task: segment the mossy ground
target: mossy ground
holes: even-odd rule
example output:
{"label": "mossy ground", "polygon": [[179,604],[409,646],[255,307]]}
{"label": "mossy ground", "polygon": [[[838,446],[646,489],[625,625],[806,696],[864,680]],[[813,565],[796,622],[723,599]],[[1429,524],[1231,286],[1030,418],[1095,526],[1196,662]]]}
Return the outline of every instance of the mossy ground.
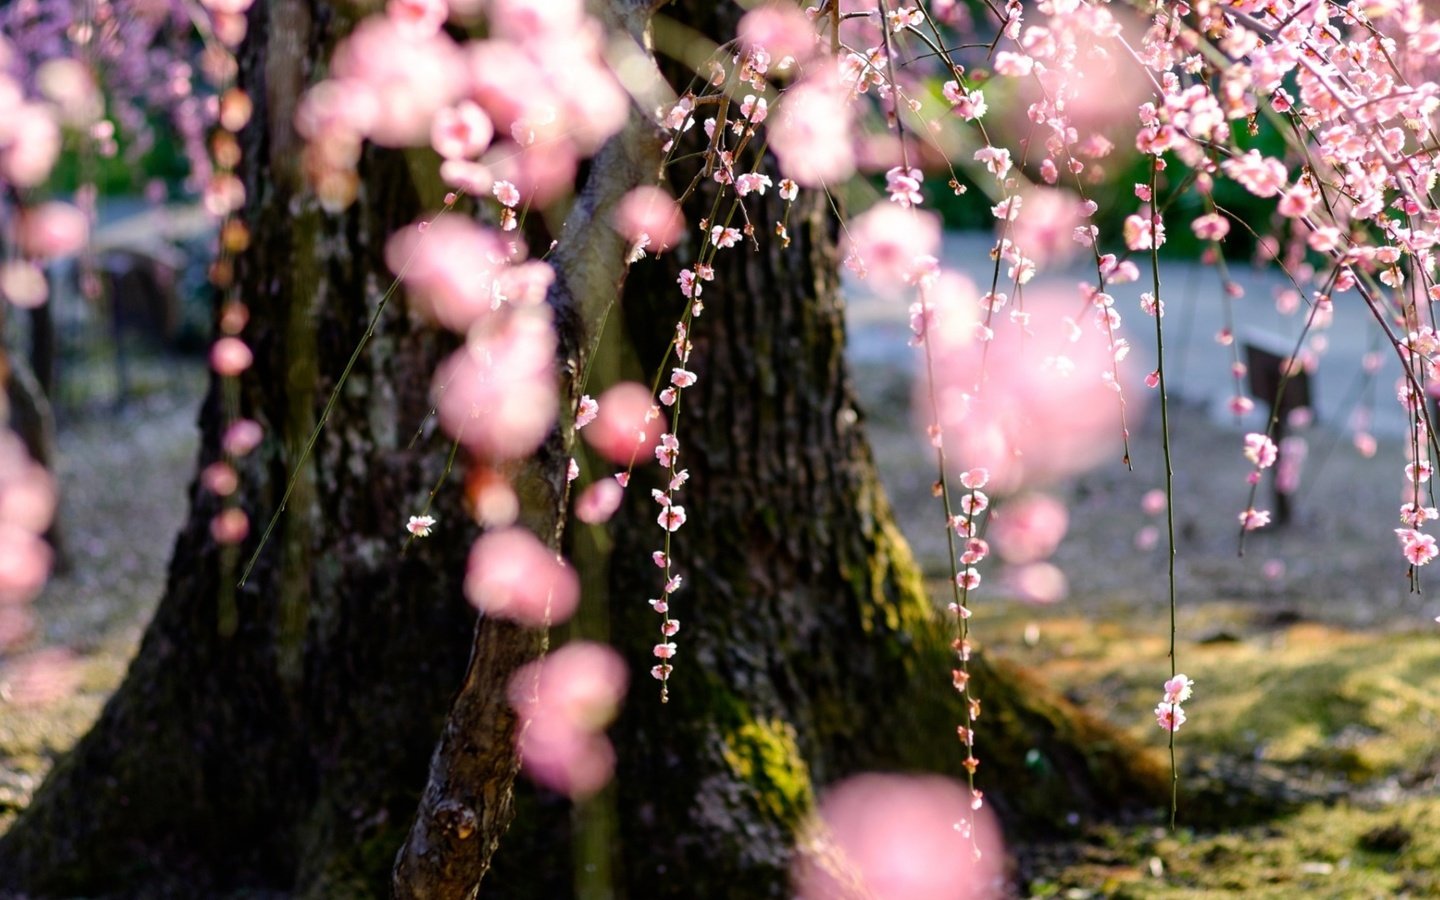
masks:
{"label": "mossy ground", "polygon": [[[1440,897],[1440,642],[1434,634],[1361,632],[1310,622],[1282,625],[1242,622],[1243,608],[1216,609],[1230,620],[1227,640],[1205,643],[1181,640],[1176,647],[1182,670],[1197,681],[1187,720],[1176,739],[1181,778],[1177,831],[1162,824],[1167,810],[1156,810],[1156,823],[1093,830],[1074,843],[1016,848],[1022,861],[1023,895],[1047,897],[1201,897],[1236,894],[1254,897]],[[1097,710],[1150,746],[1164,749],[1166,733],[1156,727],[1151,713],[1168,670],[1168,623],[1162,619],[1118,621],[1074,615],[1074,609],[1012,607],[996,613],[987,627],[987,648],[1031,667],[1087,709]],[[1242,804],[1229,826],[1214,807],[1214,791],[1253,792],[1259,779],[1274,789],[1257,803]]]}

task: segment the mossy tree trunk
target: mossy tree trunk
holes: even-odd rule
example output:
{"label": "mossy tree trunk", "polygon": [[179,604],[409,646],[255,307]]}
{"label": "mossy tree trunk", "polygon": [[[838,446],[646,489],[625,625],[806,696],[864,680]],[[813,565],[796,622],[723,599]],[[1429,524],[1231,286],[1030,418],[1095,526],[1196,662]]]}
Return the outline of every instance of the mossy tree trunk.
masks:
{"label": "mossy tree trunk", "polygon": [[[496,897],[551,897],[610,890],[623,897],[784,897],[794,831],[822,788],[848,775],[867,769],[939,771],[964,779],[955,727],[965,721],[961,699],[949,685],[954,659],[944,618],[936,614],[878,479],[844,356],[845,324],[838,274],[837,225],[825,197],[804,191],[789,215],[790,247],[771,236],[784,205],[773,192],[746,202],[761,245],[721,252],[703,296],[705,311],[692,328],[697,385],[686,391],[679,437],[690,479],[679,497],[690,517],[674,538],[674,560],[686,583],[670,605],[682,624],[667,704],[647,675],[659,623],[646,598],[659,596],[661,578],[649,555],[663,544],[649,488],[664,486],[655,468],[636,475],[626,508],[614,524],[605,595],[611,612],[602,630],[627,652],[638,678],[613,736],[619,756],[616,789],[563,821],[553,800],[529,797],[526,812],[545,824],[519,824],[497,856]],[[980,652],[971,664],[985,711],[979,724],[980,785],[1017,834],[1066,829],[1069,812],[1088,818],[1159,800],[1166,782],[1155,762],[1114,731],[1077,710],[1026,673]],[[647,378],[659,365],[685,303],[675,283],[682,262],[669,258],[636,267],[624,293],[624,320],[630,343]],[[573,888],[571,871],[552,862],[576,823],[607,835],[574,853],[577,864],[612,872],[611,885]],[[664,12],[712,36],[730,36],[741,9],[696,0],[680,0]],[[714,209],[712,183],[686,203],[692,225]],[[903,511],[944,525],[937,506]],[[682,187],[692,172],[672,174]]]}
{"label": "mossy tree trunk", "polygon": [[[256,102],[255,117],[241,135],[252,247],[236,262],[237,283],[252,315],[244,336],[257,359],[240,388],[240,413],[260,421],[267,437],[241,465],[241,502],[252,518],[251,536],[235,554],[217,547],[208,530],[220,501],[192,483],[190,517],[177,540],[163,599],[128,675],[92,730],[58,766],[0,846],[0,889],[44,895],[218,896],[239,888],[324,897],[385,895],[395,851],[403,842],[451,696],[464,675],[477,624],[460,587],[473,527],[467,529],[456,486],[439,492],[436,534],[402,551],[405,521],[442,477],[449,448],[443,434],[411,439],[425,423],[431,372],[455,340],[412,320],[399,297],[384,311],[309,459],[300,466],[300,450],[391,278],[381,255],[387,235],[438,203],[440,189],[397,151],[367,151],[360,165],[361,197],[342,215],[325,215],[302,184],[293,107],[349,21],[320,0],[280,0],[254,6],[240,60],[240,84]],[[218,459],[225,416],[219,386],[213,383],[200,415],[200,467]],[[298,487],[248,583],[236,589],[239,572],[298,464]],[[537,648],[538,640],[494,621],[483,626],[512,666]]]}

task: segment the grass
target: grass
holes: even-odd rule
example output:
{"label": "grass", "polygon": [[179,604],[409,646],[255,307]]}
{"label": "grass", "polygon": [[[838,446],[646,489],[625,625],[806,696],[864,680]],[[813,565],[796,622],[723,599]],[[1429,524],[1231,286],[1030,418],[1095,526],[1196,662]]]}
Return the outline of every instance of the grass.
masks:
{"label": "grass", "polygon": [[[1180,828],[1174,835],[1154,825],[1100,828],[1069,844],[1013,848],[1021,855],[1027,897],[1201,898],[1217,896],[1343,898],[1440,896],[1440,643],[1433,634],[1364,632],[1305,621],[1274,625],[1245,604],[1207,603],[1204,617],[1220,640],[1179,644],[1180,669],[1197,681],[1187,723],[1177,735],[1182,770]],[[1161,748],[1165,739],[1151,713],[1168,672],[1168,634],[1161,616],[1117,617],[1096,613],[1092,598],[1081,616],[1075,606],[1040,608],[996,604],[980,632],[988,649],[1026,664],[1077,701],[1104,713],[1148,744]],[[1257,780],[1275,785],[1278,802],[1254,826],[1239,828],[1245,815],[1218,816],[1226,831],[1186,827],[1188,792],[1193,818],[1212,824],[1217,816],[1195,794],[1203,791],[1252,791]]]}

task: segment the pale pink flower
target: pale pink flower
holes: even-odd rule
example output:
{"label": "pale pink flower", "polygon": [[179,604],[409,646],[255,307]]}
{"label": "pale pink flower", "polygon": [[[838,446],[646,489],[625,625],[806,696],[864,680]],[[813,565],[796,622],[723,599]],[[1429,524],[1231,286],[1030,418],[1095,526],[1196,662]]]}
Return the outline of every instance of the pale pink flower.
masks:
{"label": "pale pink flower", "polygon": [[508,181],[502,181],[495,182],[492,191],[495,197],[505,208],[515,208],[521,202],[521,194],[515,185]]}
{"label": "pale pink flower", "polygon": [[711,241],[717,248],[724,249],[730,248],[741,242],[742,234],[738,228],[717,226],[712,227],[710,234]]}
{"label": "pale pink flower", "polygon": [[1187,717],[1182,707],[1176,704],[1161,702],[1154,711],[1159,727],[1173,733],[1177,731],[1185,722]]}
{"label": "pale pink flower", "polygon": [[1434,536],[1428,535],[1413,529],[1395,529],[1396,536],[1401,540],[1403,555],[1412,566],[1422,566],[1427,564],[1435,558],[1440,553]]}
{"label": "pale pink flower", "polygon": [[892,202],[903,208],[922,205],[924,196],[919,192],[923,176],[919,169],[896,166],[886,173],[886,189]]}
{"label": "pale pink flower", "polygon": [[228,454],[234,457],[243,457],[253,450],[258,446],[263,437],[263,430],[259,423],[251,419],[238,419],[230,424],[222,436],[222,449]]}
{"label": "pale pink flower", "polygon": [[1262,469],[1267,468],[1275,463],[1277,456],[1277,445],[1264,433],[1250,433],[1245,436],[1244,445],[1244,456],[1253,464]]}
{"label": "pale pink flower", "polygon": [[575,425],[576,430],[583,428],[592,422],[597,417],[599,410],[599,405],[597,401],[588,395],[583,395],[579,401]]}
{"label": "pale pink flower", "polygon": [[628,680],[625,662],[610,648],[589,642],[573,642],[518,670],[509,682],[509,701],[522,721],[517,733],[517,745],[525,772],[541,784],[572,797],[582,798],[597,792],[612,776],[615,755],[602,731],[615,717]]}
{"label": "pale pink flower", "polygon": [[47,579],[52,561],[51,548],[33,531],[10,522],[0,521],[0,607],[28,603],[37,595]]}
{"label": "pale pink flower", "polygon": [[48,259],[67,256],[79,251],[87,242],[89,230],[89,220],[86,214],[72,204],[56,201],[51,201],[23,211],[18,222],[16,238],[20,250],[28,256],[37,259]]}
{"label": "pale pink flower", "polygon": [[1142,496],[1141,507],[1145,514],[1151,516],[1158,516],[1164,512],[1168,503],[1165,491],[1160,489],[1153,489]]}
{"label": "pale pink flower", "polygon": [[988,810],[975,810],[979,796],[952,780],[931,776],[861,774],[832,787],[822,796],[812,821],[801,829],[792,870],[793,892],[800,900],[823,900],[852,896],[883,900],[974,900],[991,895],[1003,876],[1005,859],[998,825]]}
{"label": "pale pink flower", "polygon": [[249,520],[247,514],[241,509],[232,507],[223,510],[212,519],[210,525],[211,534],[216,543],[223,545],[235,545],[241,543],[249,534]]}
{"label": "pale pink flower", "polygon": [[416,537],[426,537],[430,535],[437,520],[434,516],[427,515],[410,516],[406,525],[406,530],[412,535]]}
{"label": "pale pink flower", "polygon": [[930,212],[908,211],[891,204],[876,204],[853,220],[849,229],[852,252],[862,260],[868,272],[888,286],[912,278],[924,259],[938,253],[940,243],[940,224],[938,216]]}
{"label": "pale pink flower", "polygon": [[1194,681],[1183,674],[1178,674],[1164,683],[1164,701],[1168,704],[1178,704],[1183,703],[1191,698]]}
{"label": "pale pink flower", "polygon": [[686,388],[695,384],[697,380],[696,373],[677,367],[672,370],[671,379],[671,383],[678,388]]}
{"label": "pale pink flower", "polygon": [[687,517],[684,507],[679,505],[670,505],[662,508],[657,518],[658,524],[667,531],[674,532],[685,524]]}
{"label": "pale pink flower", "polygon": [[522,42],[538,42],[548,39],[562,39],[568,34],[580,30],[585,22],[586,16],[583,0],[488,0],[489,7],[487,21],[496,34]]}
{"label": "pale pink flower", "polygon": [[653,405],[653,399],[647,387],[635,382],[622,382],[606,390],[599,398],[599,412],[594,423],[582,432],[583,437],[596,451],[612,462],[623,464],[647,462],[658,439],[661,429],[658,423],[650,423],[649,414]]}
{"label": "pale pink flower", "polygon": [[848,100],[848,90],[834,66],[826,65],[812,70],[803,80],[786,92],[776,114],[772,114],[769,136],[783,174],[807,188],[842,181],[854,172],[855,162],[851,132],[851,111]]}
{"label": "pale pink flower", "polygon": [[1287,184],[1287,175],[1285,167],[1280,161],[1263,157],[1257,150],[1251,149],[1242,156],[1229,158],[1221,164],[1222,170],[1256,196],[1263,197],[1276,196]]}
{"label": "pale pink flower", "polygon": [[[1118,368],[1122,384],[1130,373],[1127,365],[1114,359],[1105,333],[1097,328],[1069,329],[1063,320],[1073,308],[1073,299],[1032,290],[1026,297],[1026,308],[1032,315],[1026,334],[1018,328],[997,328],[990,343],[954,343],[935,338],[934,387],[939,404],[941,430],[949,458],[982,465],[989,471],[995,490],[1007,493],[1056,481],[1113,456],[1121,435],[1120,405],[1114,394],[1114,371]],[[917,408],[929,425],[930,391],[923,379],[917,385]]]}
{"label": "pale pink flower", "polygon": [[0,698],[17,707],[43,707],[75,693],[84,674],[80,662],[68,648],[50,647],[33,651],[8,661],[0,673]]}
{"label": "pale pink flower", "polygon": [[1004,587],[1014,594],[1015,598],[1026,602],[1038,604],[1051,604],[1063,600],[1068,593],[1068,580],[1061,569],[1049,562],[1034,562],[1012,567],[1005,572]]}
{"label": "pale pink flower", "polygon": [[1257,510],[1252,507],[1241,512],[1238,517],[1243,529],[1248,531],[1262,528],[1269,524],[1271,516],[1268,510]]}
{"label": "pale pink flower", "polygon": [[446,215],[431,222],[423,230],[419,224],[398,231],[386,242],[385,259],[390,271],[400,274],[417,309],[453,331],[465,333],[490,315],[502,302],[496,291],[498,273],[503,270],[509,250],[498,233],[462,216]]}
{"label": "pale pink flower", "polygon": [[529,314],[508,316],[496,326],[482,332],[473,332],[465,345],[439,366],[434,383],[441,425],[476,454],[493,462],[525,458],[541,444],[557,418],[559,397],[554,368],[556,343],[550,323],[543,317]]}
{"label": "pale pink flower", "polygon": [[0,145],[0,180],[6,180],[17,187],[26,188],[37,186],[48,177],[61,150],[61,132],[48,107],[37,103],[27,103],[10,113],[10,120],[2,126],[8,134],[8,140]]}
{"label": "pale pink flower", "polygon": [[237,377],[250,368],[253,363],[253,353],[243,340],[235,337],[227,336],[219,339],[212,346],[210,356],[210,365],[215,372],[223,377]]}
{"label": "pale pink flower", "polygon": [[48,298],[49,287],[45,274],[35,263],[27,260],[13,260],[6,262],[0,262],[0,296],[16,307],[23,309],[35,308],[45,303]]}
{"label": "pale pink flower", "polygon": [[751,193],[757,193],[763,197],[772,183],[769,176],[759,173],[746,173],[737,177],[735,185],[737,194],[743,198]]}
{"label": "pale pink flower", "polygon": [[816,27],[794,4],[787,2],[771,2],[756,7],[742,17],[737,28],[738,45],[750,52],[762,49],[778,60],[790,57],[803,62],[815,54]]}
{"label": "pale pink flower", "polygon": [[1229,220],[1219,213],[1210,213],[1197,217],[1191,224],[1192,230],[1198,239],[1209,241],[1219,241],[1224,239],[1229,232],[1230,228]]}
{"label": "pale pink flower", "polygon": [[642,237],[648,238],[647,247],[659,252],[674,246],[683,234],[685,224],[683,215],[678,205],[670,195],[662,189],[650,186],[642,186],[632,190],[623,197],[616,208],[614,221],[616,229],[632,245],[639,243]]}
{"label": "pale pink flower", "polygon": [[572,616],[579,600],[579,581],[573,569],[557,558],[555,553],[525,528],[510,527],[488,532],[476,541],[470,553],[464,587],[467,599],[484,614],[512,620],[528,626],[537,627],[565,622]]}
{"label": "pale pink flower", "polygon": [[1040,561],[1053,555],[1068,529],[1068,512],[1063,503],[1048,494],[1030,493],[1007,501],[990,517],[989,536],[1001,558],[1013,565]]}
{"label": "pale pink flower", "polygon": [[489,146],[494,134],[493,124],[483,110],[472,101],[465,100],[452,107],[443,108],[436,113],[431,128],[431,145],[445,159],[475,159]]}
{"label": "pale pink flower", "polygon": [[205,489],[218,496],[224,497],[233,494],[238,487],[238,475],[234,467],[222,461],[210,464],[200,472],[200,480]]}
{"label": "pale pink flower", "polygon": [[604,478],[589,485],[577,499],[575,507],[576,518],[587,524],[600,524],[609,520],[618,509],[623,497],[624,490],[613,478]]}
{"label": "pale pink flower", "polygon": [[442,30],[426,36],[385,16],[363,19],[334,53],[330,69],[330,78],[351,79],[365,86],[375,105],[375,115],[364,135],[380,145],[392,147],[417,146],[427,142],[435,115],[456,101],[467,83],[458,47]]}

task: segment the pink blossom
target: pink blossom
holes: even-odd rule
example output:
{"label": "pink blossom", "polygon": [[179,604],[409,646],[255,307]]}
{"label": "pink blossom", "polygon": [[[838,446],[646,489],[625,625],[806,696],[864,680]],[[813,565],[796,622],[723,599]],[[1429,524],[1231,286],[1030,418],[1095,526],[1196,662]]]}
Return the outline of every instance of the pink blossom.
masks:
{"label": "pink blossom", "polygon": [[236,337],[226,336],[217,340],[211,349],[210,358],[211,369],[223,377],[236,377],[248,370],[253,363],[253,353],[243,341]]}
{"label": "pink blossom", "polygon": [[938,216],[930,212],[908,211],[891,204],[877,204],[854,219],[849,229],[852,251],[863,260],[868,271],[884,284],[892,285],[910,279],[923,259],[939,252],[940,225]]}
{"label": "pink blossom", "polygon": [[588,395],[583,395],[579,401],[575,424],[577,430],[581,429],[592,422],[597,417],[599,410],[599,405],[597,401]]}
{"label": "pink blossom", "polygon": [[816,27],[794,4],[770,2],[756,7],[742,17],[737,28],[738,44],[748,51],[764,49],[776,60],[791,56],[802,63],[815,53]]}
{"label": "pink blossom", "polygon": [[17,229],[17,243],[23,254],[38,259],[48,259],[67,256],[79,251],[88,240],[89,220],[85,213],[71,204],[55,201],[50,201],[22,212]]}
{"label": "pink blossom", "polygon": [[370,17],[362,20],[335,52],[330,69],[330,78],[351,79],[365,88],[375,103],[375,115],[364,135],[377,143],[389,147],[416,146],[427,142],[435,115],[456,101],[466,82],[459,49],[442,30],[425,36],[388,17]]}
{"label": "pink blossom", "polygon": [[253,450],[258,446],[263,437],[263,430],[259,423],[250,419],[238,419],[230,424],[222,436],[222,447],[226,453],[234,457],[243,457]]}
{"label": "pink blossom", "polygon": [[426,537],[430,535],[437,521],[435,517],[428,515],[410,516],[406,525],[406,530],[412,535],[416,537]]}
{"label": "pink blossom", "polygon": [[1238,518],[1244,530],[1248,531],[1261,529],[1270,523],[1270,512],[1263,510],[1257,510],[1253,508],[1248,508],[1240,513]]}
{"label": "pink blossom", "polygon": [[47,302],[49,289],[48,282],[43,271],[33,262],[26,260],[14,260],[0,263],[0,296],[18,308],[28,309],[37,307]]}
{"label": "pink blossom", "polygon": [[493,124],[483,110],[472,101],[464,100],[455,106],[443,108],[436,113],[431,126],[431,145],[445,159],[472,159],[479,156],[489,145],[494,135]]}
{"label": "pink blossom", "polygon": [[1068,513],[1063,503],[1048,494],[1032,493],[1009,500],[991,516],[989,534],[998,554],[1008,563],[1021,564],[1039,561],[1053,555],[1068,529]]}
{"label": "pink blossom", "polygon": [[10,522],[0,521],[0,606],[28,603],[38,594],[49,574],[52,558],[51,548],[33,531]]}
{"label": "pink blossom", "polygon": [[679,505],[670,505],[662,508],[657,518],[658,524],[667,531],[674,532],[685,524],[687,517],[684,507]]}
{"label": "pink blossom", "polygon": [[83,673],[79,661],[69,649],[58,647],[51,647],[30,652],[9,661],[0,672],[0,696],[17,707],[44,707],[74,693],[80,685]]}
{"label": "pink blossom", "polygon": [[1180,704],[1190,699],[1194,682],[1183,674],[1178,674],[1164,683],[1164,703],[1169,704]]}
{"label": "pink blossom", "polygon": [[483,332],[474,332],[465,345],[439,366],[434,384],[441,424],[476,454],[493,462],[526,457],[540,445],[557,418],[559,398],[554,369],[556,344],[553,331],[547,318],[533,314],[515,314]]}
{"label": "pink blossom", "polygon": [[602,731],[614,719],[628,680],[625,663],[612,649],[599,644],[575,641],[518,670],[510,681],[508,693],[511,705],[522,721],[517,733],[517,745],[526,774],[545,786],[573,797],[586,797],[596,792],[610,779],[614,766],[614,753]]}
{"label": "pink blossom", "polygon": [[851,112],[847,98],[848,90],[835,68],[828,65],[812,69],[802,81],[787,91],[770,126],[770,140],[784,174],[804,187],[817,187],[845,179],[854,171],[855,161],[851,133]]}
{"label": "pink blossom", "polygon": [[1151,516],[1158,516],[1164,512],[1168,503],[1165,491],[1158,489],[1149,490],[1142,498],[1141,507],[1145,514]]}
{"label": "pink blossom", "polygon": [[579,600],[579,581],[573,569],[557,558],[555,553],[525,528],[511,527],[488,532],[476,541],[470,554],[465,582],[465,593],[470,602],[484,614],[512,620],[528,626],[538,627],[565,622],[573,615]]}
{"label": "pink blossom", "polygon": [[[857,895],[876,900],[970,900],[990,896],[1003,879],[1004,858],[998,825],[987,810],[973,811],[977,797],[967,788],[947,779],[930,776],[861,774],[834,786],[821,798],[814,821],[802,829],[792,873],[794,892],[801,900],[822,900]],[[835,859],[845,860],[843,868],[836,867]]]}
{"label": "pink blossom", "polygon": [[673,198],[664,190],[650,186],[642,186],[627,193],[617,205],[615,215],[615,226],[622,236],[633,245],[638,244],[642,238],[648,239],[646,246],[657,252],[663,251],[675,245],[683,233],[685,225],[683,214]]}
{"label": "pink blossom", "polygon": [[618,509],[623,497],[624,490],[614,479],[604,478],[589,485],[576,500],[575,513],[577,519],[587,524],[600,524],[609,520]]}
{"label": "pink blossom", "polygon": [[388,0],[385,13],[399,26],[419,37],[429,37],[439,31],[449,14],[449,9],[445,0]]}
{"label": "pink blossom", "polygon": [[509,250],[498,233],[462,216],[448,215],[435,220],[423,229],[418,225],[403,229],[389,238],[385,250],[386,262],[391,271],[400,274],[417,308],[451,330],[464,333],[491,315],[501,302],[496,290],[497,275],[504,267]]}
{"label": "pink blossom", "polygon": [[1172,733],[1177,731],[1185,722],[1187,717],[1183,709],[1177,704],[1162,702],[1154,710],[1158,726]]}
{"label": "pink blossom", "polygon": [[1068,593],[1068,581],[1063,571],[1052,563],[1046,562],[1033,562],[1012,567],[1005,574],[1004,585],[1018,600],[1038,604],[1051,604],[1063,600]]}
{"label": "pink blossom", "polygon": [[915,168],[893,167],[886,174],[886,189],[890,196],[891,201],[903,208],[922,205],[923,197],[920,191],[921,182],[923,177],[921,171]]}
{"label": "pink blossom", "polygon": [[1219,241],[1224,239],[1230,230],[1230,225],[1228,219],[1219,213],[1210,213],[1197,217],[1192,223],[1192,230],[1198,239],[1209,241]]}
{"label": "pink blossom", "polygon": [[1251,149],[1242,156],[1229,158],[1220,165],[1224,172],[1258,197],[1273,197],[1282,190],[1288,181],[1285,166],[1277,160],[1262,157],[1257,150]]}
{"label": "pink blossom", "polygon": [[242,542],[249,534],[249,520],[247,514],[241,509],[232,507],[223,510],[212,519],[210,525],[211,535],[218,545],[236,545]]}
{"label": "pink blossom", "polygon": [[40,104],[28,103],[20,106],[10,114],[10,120],[0,127],[5,129],[9,141],[0,141],[0,178],[22,188],[34,187],[47,179],[59,155],[61,147],[61,132],[48,108]]}
{"label": "pink blossom", "polygon": [[224,497],[233,494],[238,487],[238,475],[233,466],[223,462],[217,462],[211,464],[201,471],[200,480],[205,489],[218,496]]}
{"label": "pink blossom", "polygon": [[1261,469],[1267,468],[1275,463],[1277,456],[1277,448],[1274,442],[1266,435],[1261,433],[1251,433],[1246,435],[1244,443],[1245,447],[1244,454],[1249,461]]}
{"label": "pink blossom", "polygon": [[586,441],[608,460],[620,464],[643,463],[648,460],[659,436],[660,426],[650,423],[648,417],[654,400],[646,387],[635,382],[623,382],[606,390],[599,398],[599,413],[594,423],[581,432]]}
{"label": "pink blossom", "polygon": [[1404,557],[1412,566],[1422,566],[1427,564],[1440,554],[1435,537],[1421,532],[1415,529],[1405,528],[1394,530],[1400,540]]}
{"label": "pink blossom", "polygon": [[[1074,305],[1070,298],[1032,290],[1025,299],[1032,317],[1026,334],[1018,328],[997,329],[989,344],[935,342],[934,386],[940,409],[940,425],[948,457],[988,468],[995,489],[1010,493],[1024,486],[1043,486],[1113,456],[1121,435],[1120,405],[1114,394],[1113,372],[1118,368],[1122,383],[1130,371],[1124,363],[1115,361],[1103,329],[1070,329],[1063,321]],[[917,387],[917,405],[929,424],[930,392],[922,381]]]}

